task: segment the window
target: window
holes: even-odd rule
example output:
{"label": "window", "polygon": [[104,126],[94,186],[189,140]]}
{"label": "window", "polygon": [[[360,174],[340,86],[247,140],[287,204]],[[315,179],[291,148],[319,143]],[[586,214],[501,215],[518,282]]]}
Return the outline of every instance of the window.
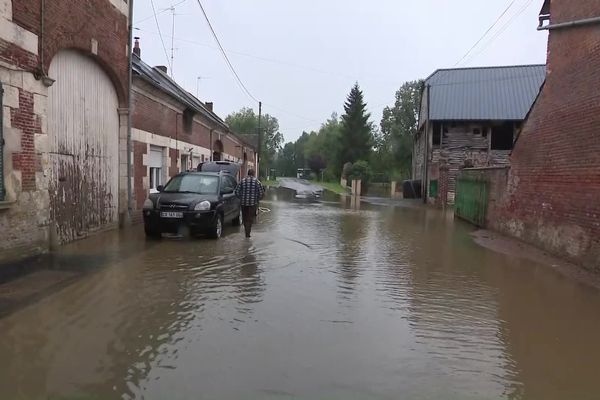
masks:
{"label": "window", "polygon": [[441,144],[442,130],[442,124],[439,122],[434,122],[433,127],[433,133],[432,142],[433,146],[440,146]]}
{"label": "window", "polygon": [[491,150],[511,150],[513,147],[514,124],[510,122],[508,122],[498,126],[492,127],[491,140]]}
{"label": "window", "polygon": [[182,172],[186,171],[190,168],[189,163],[189,156],[186,154],[182,155],[181,156],[181,170]]}
{"label": "window", "polygon": [[223,176],[221,179],[221,192],[223,193],[227,193],[231,192],[235,189],[235,185],[233,183],[230,176]]}
{"label": "window", "polygon": [[162,177],[161,179],[162,172],[162,168],[152,167],[150,167],[150,189],[156,189],[160,184],[161,186]]}
{"label": "window", "polygon": [[229,177],[229,179],[233,188],[235,189],[236,188],[238,184],[236,179],[233,177]]}
{"label": "window", "polygon": [[193,174],[186,174],[184,175],[179,175],[172,178],[165,187],[164,192],[169,192],[173,193],[182,192],[187,192],[203,194],[216,194],[218,186],[218,177],[214,176]]}
{"label": "window", "polygon": [[163,148],[159,147],[151,146],[149,155],[148,159],[149,175],[149,179],[150,189],[155,189],[163,183],[162,175],[163,165]]}

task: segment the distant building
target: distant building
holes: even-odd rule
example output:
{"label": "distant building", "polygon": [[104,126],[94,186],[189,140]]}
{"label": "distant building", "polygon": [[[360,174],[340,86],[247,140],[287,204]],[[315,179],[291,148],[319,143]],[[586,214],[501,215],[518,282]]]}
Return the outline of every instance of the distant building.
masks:
{"label": "distant building", "polygon": [[422,180],[423,195],[433,199],[437,196],[440,157],[445,156],[449,168],[448,191],[449,200],[453,201],[456,184],[456,177],[460,169],[466,166],[489,166],[509,164],[509,156],[518,133],[544,81],[546,68],[543,64],[518,66],[447,69],[437,70],[425,80],[422,95],[417,135],[415,139],[413,155],[413,179]]}

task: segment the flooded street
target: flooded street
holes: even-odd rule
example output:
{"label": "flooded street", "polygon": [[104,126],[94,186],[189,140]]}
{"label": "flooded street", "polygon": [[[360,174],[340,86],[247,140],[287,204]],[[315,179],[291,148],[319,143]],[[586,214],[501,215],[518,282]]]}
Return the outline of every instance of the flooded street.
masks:
{"label": "flooded street", "polygon": [[311,204],[294,202],[283,192],[272,192],[262,206],[271,210],[262,214],[250,240],[244,239],[238,228],[228,228],[221,240],[166,239],[146,242],[140,225],[131,232],[111,232],[65,247],[57,258],[67,268],[88,268],[92,271],[66,287],[0,319],[0,399],[393,399],[597,399],[600,364],[600,292],[571,280],[544,266],[522,258],[499,254],[475,244],[470,234],[474,228],[438,211],[412,203],[382,204],[350,204],[350,199],[337,199]]}

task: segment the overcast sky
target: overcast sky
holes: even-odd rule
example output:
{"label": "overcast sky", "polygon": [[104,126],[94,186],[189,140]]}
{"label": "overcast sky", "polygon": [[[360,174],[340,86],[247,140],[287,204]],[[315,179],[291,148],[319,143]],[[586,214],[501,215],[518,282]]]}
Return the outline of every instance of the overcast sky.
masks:
{"label": "overcast sky", "polygon": [[[362,87],[374,123],[379,124],[383,107],[393,103],[395,92],[403,82],[426,77],[437,69],[454,67],[512,2],[511,7],[497,24],[458,66],[463,67],[545,63],[548,34],[536,31],[538,13],[544,0],[248,0],[201,0],[216,32],[231,61],[248,90],[263,103],[263,111],[277,117],[286,140],[295,140],[303,131],[316,130],[333,112],[342,113],[344,100],[355,81]],[[134,36],[141,37],[142,59],[151,65],[170,65],[171,37],[175,48],[173,70],[175,80],[193,94],[198,90],[200,100],[214,102],[216,112],[222,117],[243,107],[259,108],[239,87],[219,51],[196,0],[153,0],[167,55],[161,43],[150,0],[135,0]],[[173,16],[168,8],[175,4],[175,34],[172,36]]]}

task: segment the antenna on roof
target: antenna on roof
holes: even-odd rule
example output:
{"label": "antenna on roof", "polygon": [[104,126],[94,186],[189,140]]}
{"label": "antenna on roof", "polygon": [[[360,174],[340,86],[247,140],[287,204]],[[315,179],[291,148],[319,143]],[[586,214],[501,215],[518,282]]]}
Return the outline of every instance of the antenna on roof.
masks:
{"label": "antenna on roof", "polygon": [[174,72],[174,46],[175,26],[175,17],[176,15],[175,10],[175,6],[172,6],[170,9],[172,13],[172,25],[171,46],[171,78],[174,78],[173,74]]}

